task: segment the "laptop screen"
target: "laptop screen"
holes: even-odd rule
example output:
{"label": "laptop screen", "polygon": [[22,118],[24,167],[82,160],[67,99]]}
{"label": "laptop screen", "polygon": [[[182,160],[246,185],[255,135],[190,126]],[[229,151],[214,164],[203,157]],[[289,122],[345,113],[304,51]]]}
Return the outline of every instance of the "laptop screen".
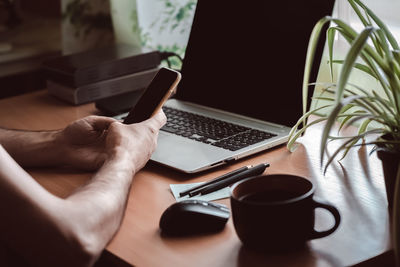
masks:
{"label": "laptop screen", "polygon": [[[259,0],[243,1],[222,1],[198,0],[196,11],[182,69],[182,79],[176,95],[178,99],[251,117],[292,127],[302,114],[302,82],[305,59],[310,34],[316,22],[324,16],[332,14],[333,0],[281,1],[263,1]],[[310,81],[315,81],[323,48],[322,39],[314,70]]]}

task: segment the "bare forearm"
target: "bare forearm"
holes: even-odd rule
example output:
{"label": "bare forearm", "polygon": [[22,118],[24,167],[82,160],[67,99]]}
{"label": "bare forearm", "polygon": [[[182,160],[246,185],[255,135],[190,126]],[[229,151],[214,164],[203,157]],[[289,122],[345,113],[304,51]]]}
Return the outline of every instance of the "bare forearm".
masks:
{"label": "bare forearm", "polygon": [[0,143],[15,160],[21,165],[26,167],[30,167],[47,165],[47,166],[59,164],[59,153],[56,142],[56,137],[59,131],[34,131],[12,130],[0,128]]}
{"label": "bare forearm", "polygon": [[30,175],[17,165],[15,161],[10,157],[4,149],[0,145],[0,212],[7,215],[0,222],[0,228],[3,229],[0,239],[5,245],[20,254],[26,260],[36,266],[55,266],[55,263],[61,262],[66,266],[81,266],[91,261],[92,257],[83,244],[82,239],[74,230],[74,221],[65,219],[70,217],[65,212],[65,200],[57,198],[49,193],[30,177]]}
{"label": "bare forearm", "polygon": [[0,222],[1,229],[8,229],[0,238],[9,246],[23,255],[25,259],[40,266],[54,266],[56,262],[58,266],[91,266],[118,229],[123,216],[133,174],[134,166],[127,158],[111,157],[87,185],[78,190],[66,199],[60,199],[50,194],[39,185],[12,160],[0,145],[0,211],[4,214],[8,214],[6,219]]}
{"label": "bare forearm", "polygon": [[115,156],[105,162],[105,163],[92,179],[90,183],[81,188],[72,195],[66,199],[70,212],[73,216],[75,221],[79,222],[77,231],[89,238],[90,242],[89,246],[93,246],[89,250],[97,251],[102,250],[112,238],[120,226],[124,213],[134,172],[134,167],[133,162],[127,159],[130,157]]}

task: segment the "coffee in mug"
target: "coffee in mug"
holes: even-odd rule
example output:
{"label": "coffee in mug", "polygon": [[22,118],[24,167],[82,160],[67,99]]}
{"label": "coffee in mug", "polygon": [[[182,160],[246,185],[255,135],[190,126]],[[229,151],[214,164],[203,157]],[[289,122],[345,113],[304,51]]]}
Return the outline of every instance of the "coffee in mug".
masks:
{"label": "coffee in mug", "polygon": [[[292,249],[303,245],[308,240],[324,237],[331,234],[338,228],[340,221],[340,215],[338,210],[334,206],[319,200],[318,201],[313,198],[315,188],[312,182],[302,177],[293,175],[279,174],[252,177],[238,182],[231,187],[231,198],[232,215],[235,229],[244,246],[259,250],[281,250]],[[323,208],[329,211],[333,216],[335,220],[334,226],[330,229],[323,231],[318,231],[314,229],[316,208]]]}

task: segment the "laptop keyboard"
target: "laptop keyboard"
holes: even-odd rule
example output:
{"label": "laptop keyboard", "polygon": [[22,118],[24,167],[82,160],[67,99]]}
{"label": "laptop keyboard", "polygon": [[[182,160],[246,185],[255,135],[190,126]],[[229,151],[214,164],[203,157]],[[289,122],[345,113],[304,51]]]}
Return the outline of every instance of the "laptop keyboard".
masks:
{"label": "laptop keyboard", "polygon": [[219,120],[214,119],[196,114],[183,111],[167,107],[163,107],[163,110],[167,117],[167,122],[161,130],[198,141],[232,151],[235,151],[245,147],[276,136],[275,134],[270,133],[234,124]]}

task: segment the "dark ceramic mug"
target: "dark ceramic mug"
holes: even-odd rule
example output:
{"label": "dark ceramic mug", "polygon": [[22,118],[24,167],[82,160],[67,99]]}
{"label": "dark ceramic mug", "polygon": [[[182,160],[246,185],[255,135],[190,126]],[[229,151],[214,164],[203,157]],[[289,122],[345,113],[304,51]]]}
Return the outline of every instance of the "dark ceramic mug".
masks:
{"label": "dark ceramic mug", "polygon": [[[333,206],[327,203],[313,199],[315,188],[312,182],[299,176],[282,174],[267,175],[252,177],[238,182],[231,187],[231,204],[233,220],[236,232],[245,247],[261,250],[281,250],[292,249],[304,245],[307,240],[325,237],[334,232],[338,227],[340,223],[340,215],[338,210]],[[318,231],[314,229],[316,208],[322,208],[328,210],[333,216],[335,220],[335,224],[331,229],[324,231]]]}

